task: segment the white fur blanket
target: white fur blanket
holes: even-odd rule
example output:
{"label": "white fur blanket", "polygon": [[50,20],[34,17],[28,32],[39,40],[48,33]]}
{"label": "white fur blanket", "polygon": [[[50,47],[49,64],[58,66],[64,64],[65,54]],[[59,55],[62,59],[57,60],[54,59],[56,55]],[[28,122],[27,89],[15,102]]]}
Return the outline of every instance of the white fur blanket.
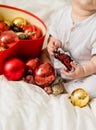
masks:
{"label": "white fur blanket", "polygon": [[[85,107],[81,108],[73,106],[70,101],[69,96],[68,94],[63,94],[58,96],[48,95],[38,86],[32,85],[33,84],[28,84],[22,81],[8,81],[2,74],[0,77],[0,130],[96,130],[96,99],[94,99]],[[20,8],[25,9],[35,14],[39,17],[43,19],[47,26],[49,25],[53,15],[55,15],[55,11],[59,11],[57,10],[64,7],[62,6],[66,6],[66,4],[70,4],[68,0],[32,0],[11,0],[13,1],[7,0],[0,0],[1,5],[2,4],[6,4],[11,6],[15,6]]]}

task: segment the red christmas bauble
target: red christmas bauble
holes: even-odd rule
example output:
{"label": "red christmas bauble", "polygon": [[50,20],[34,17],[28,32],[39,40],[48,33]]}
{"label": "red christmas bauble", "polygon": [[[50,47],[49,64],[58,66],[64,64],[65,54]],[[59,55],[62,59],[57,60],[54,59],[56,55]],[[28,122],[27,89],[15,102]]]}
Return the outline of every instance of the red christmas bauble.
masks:
{"label": "red christmas bauble", "polygon": [[12,58],[8,60],[4,63],[4,65],[3,72],[5,76],[8,80],[15,80],[13,81],[17,80],[20,80],[24,75],[25,70],[25,66],[24,62],[20,59],[16,58]]}
{"label": "red christmas bauble", "polygon": [[55,70],[51,64],[44,62],[46,63],[41,63],[41,64],[37,66],[34,72],[33,76],[36,84],[44,88],[44,87],[48,86],[55,80],[55,76],[56,76]]}
{"label": "red christmas bauble", "polygon": [[22,27],[23,32],[29,35],[29,39],[36,39],[40,37],[41,37],[41,32],[40,28],[34,25],[30,24],[26,25]]}
{"label": "red christmas bauble", "polygon": [[5,23],[2,21],[0,21],[0,34],[5,31],[8,31],[9,30],[9,26]]}
{"label": "red christmas bauble", "polygon": [[34,70],[39,63],[39,59],[37,58],[31,58],[29,59],[25,62],[25,63],[28,69],[31,69],[33,72]]}
{"label": "red christmas bauble", "polygon": [[12,46],[14,42],[15,43],[19,40],[17,34],[13,31],[9,30],[11,31],[3,31],[5,32],[1,33],[0,38],[0,42],[1,46],[6,47],[6,46],[11,47],[11,44]]}
{"label": "red christmas bauble", "polygon": [[[38,58],[32,58],[34,59],[31,58],[27,60],[26,60],[25,64],[27,69],[28,69],[28,70],[31,75],[37,66],[38,64],[39,66],[40,62]],[[30,73],[30,71],[31,71],[31,72]]]}

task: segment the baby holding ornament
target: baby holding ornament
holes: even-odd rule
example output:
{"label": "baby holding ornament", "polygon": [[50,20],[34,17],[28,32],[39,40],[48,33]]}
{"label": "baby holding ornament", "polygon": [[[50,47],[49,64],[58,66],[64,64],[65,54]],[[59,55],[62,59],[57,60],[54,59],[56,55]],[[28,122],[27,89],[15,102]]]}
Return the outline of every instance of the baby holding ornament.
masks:
{"label": "baby holding ornament", "polygon": [[[48,38],[48,42],[47,47],[42,50],[41,56],[41,60],[49,62],[53,65],[56,70],[58,75],[64,79],[64,87],[66,91],[70,94],[76,89],[79,88],[86,90],[90,96],[90,98],[96,97],[96,84],[95,86],[96,78],[96,0],[72,0],[72,6],[68,6],[58,12],[55,18],[54,17],[52,23],[48,29],[48,35],[47,33]],[[72,71],[68,71],[68,69],[55,57],[55,53],[58,48],[62,48],[63,51],[69,53],[73,60],[69,64],[75,69]]]}

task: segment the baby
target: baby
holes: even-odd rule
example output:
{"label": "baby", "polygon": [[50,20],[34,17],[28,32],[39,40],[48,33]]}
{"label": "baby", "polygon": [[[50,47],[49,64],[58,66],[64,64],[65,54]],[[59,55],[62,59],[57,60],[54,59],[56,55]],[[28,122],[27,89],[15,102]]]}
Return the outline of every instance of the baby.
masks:
{"label": "baby", "polygon": [[[53,21],[48,30],[48,43],[46,48],[42,51],[41,55],[41,59],[44,61],[45,61],[49,62],[53,64],[54,68],[56,68],[57,72],[63,79],[67,81],[64,85],[65,88],[68,93],[71,94],[73,90],[77,89],[78,88],[82,88],[86,90],[89,94],[91,98],[96,97],[96,83],[95,85],[96,79],[96,0],[72,0],[72,6],[68,6],[58,12],[55,18],[53,18]],[[74,69],[74,71],[67,71],[59,61],[55,58],[54,57],[54,51],[60,47],[65,51],[69,52],[74,60],[71,64]]]}

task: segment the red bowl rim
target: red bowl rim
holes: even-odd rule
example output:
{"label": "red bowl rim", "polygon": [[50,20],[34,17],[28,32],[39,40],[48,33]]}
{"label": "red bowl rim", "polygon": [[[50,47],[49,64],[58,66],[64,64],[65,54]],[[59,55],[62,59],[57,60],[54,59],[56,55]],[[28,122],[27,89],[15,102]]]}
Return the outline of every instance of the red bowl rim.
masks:
{"label": "red bowl rim", "polygon": [[[0,4],[0,7],[7,8],[14,10],[20,11],[25,13],[35,18],[41,22],[44,26],[47,31],[47,27],[42,19],[41,19],[34,14],[26,10],[22,9],[12,6]],[[44,36],[45,36],[45,35],[44,34]]]}

